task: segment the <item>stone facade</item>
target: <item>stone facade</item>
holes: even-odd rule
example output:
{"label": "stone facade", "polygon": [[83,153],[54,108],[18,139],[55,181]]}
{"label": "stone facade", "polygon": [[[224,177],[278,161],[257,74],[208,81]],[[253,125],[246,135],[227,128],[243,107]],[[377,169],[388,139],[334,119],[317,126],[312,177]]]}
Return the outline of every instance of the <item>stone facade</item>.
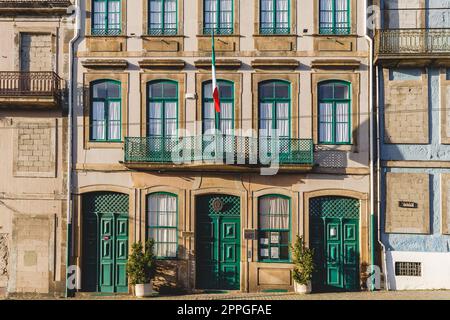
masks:
{"label": "stone facade", "polygon": [[[390,233],[429,233],[429,219],[430,215],[429,206],[429,177],[427,174],[397,173],[388,173],[386,179],[387,186],[386,203],[386,221],[385,232]],[[412,208],[408,208],[408,204],[400,204],[405,202],[414,204]]]}
{"label": "stone facade", "polygon": [[39,34],[21,33],[21,48],[20,55],[21,71],[50,71],[54,69],[53,51],[52,48],[53,45],[52,40],[52,34]]}

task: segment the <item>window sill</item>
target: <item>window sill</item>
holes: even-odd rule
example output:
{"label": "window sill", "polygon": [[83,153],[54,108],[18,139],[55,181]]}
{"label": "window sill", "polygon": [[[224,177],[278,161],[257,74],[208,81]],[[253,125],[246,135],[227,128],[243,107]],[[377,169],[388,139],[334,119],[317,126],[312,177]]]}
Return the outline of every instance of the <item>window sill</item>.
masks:
{"label": "window sill", "polygon": [[87,34],[86,33],[85,38],[130,38],[126,35],[121,34],[119,35],[97,35]]}
{"label": "window sill", "polygon": [[315,150],[316,152],[323,151],[337,151],[350,152],[354,152],[355,148],[357,148],[353,145],[332,145],[322,144],[318,144],[315,146]]}
{"label": "window sill", "polygon": [[[227,34],[221,35],[215,34],[214,37],[217,38],[240,37],[242,36],[239,34]],[[195,37],[200,38],[212,38],[212,35],[204,34],[199,34]]]}
{"label": "window sill", "polygon": [[298,37],[298,35],[296,34],[253,34],[253,37],[263,37],[261,38],[268,37]]}
{"label": "window sill", "polygon": [[86,149],[123,149],[124,143],[122,142],[111,142],[107,141],[103,142],[95,141],[90,141],[86,142]]}
{"label": "window sill", "polygon": [[338,38],[345,38],[349,37],[356,38],[358,37],[358,35],[354,33],[346,34],[324,34],[314,33],[313,36],[321,38],[331,38],[329,37]]}
{"label": "window sill", "polygon": [[174,35],[162,35],[164,34],[159,35],[145,34],[140,37],[144,39],[147,38],[185,38],[185,36],[183,35],[178,34]]}

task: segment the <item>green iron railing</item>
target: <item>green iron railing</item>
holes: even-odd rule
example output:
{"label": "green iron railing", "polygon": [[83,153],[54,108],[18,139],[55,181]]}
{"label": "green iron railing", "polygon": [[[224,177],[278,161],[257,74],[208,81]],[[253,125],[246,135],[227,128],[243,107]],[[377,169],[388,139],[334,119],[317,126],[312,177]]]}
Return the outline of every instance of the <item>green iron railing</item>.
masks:
{"label": "green iron railing", "polygon": [[276,138],[266,137],[256,138],[232,135],[205,135],[201,136],[175,137],[125,137],[125,163],[172,163],[176,164],[200,162],[222,162],[227,164],[260,165],[270,164],[277,161],[281,164],[313,164],[313,142],[309,139]]}

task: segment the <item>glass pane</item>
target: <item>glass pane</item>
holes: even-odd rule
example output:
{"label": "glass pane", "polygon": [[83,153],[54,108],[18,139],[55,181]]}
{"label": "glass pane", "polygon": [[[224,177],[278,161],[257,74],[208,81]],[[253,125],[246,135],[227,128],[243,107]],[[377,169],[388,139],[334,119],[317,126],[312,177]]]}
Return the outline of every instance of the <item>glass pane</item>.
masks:
{"label": "glass pane", "polygon": [[260,228],[263,229],[289,229],[289,200],[278,196],[270,196],[259,199],[259,206]]}
{"label": "glass pane", "polygon": [[[175,196],[167,194],[152,194],[147,197],[147,205],[149,226],[175,226],[174,223],[174,215],[177,211],[177,205],[176,207],[177,199]],[[156,216],[156,221],[154,217],[154,216]]]}
{"label": "glass pane", "polygon": [[205,102],[203,111],[204,111],[203,117],[206,119],[215,119],[215,110],[214,103],[212,102]]}
{"label": "glass pane", "polygon": [[149,107],[149,118],[155,119],[161,119],[162,117],[162,103],[158,102],[150,102]]}
{"label": "glass pane", "polygon": [[274,84],[272,83],[265,83],[261,85],[260,86],[260,98],[262,99],[273,98],[274,96]]}
{"label": "glass pane", "polygon": [[149,95],[150,98],[159,98],[163,97],[163,84],[160,82],[156,83],[152,83],[150,86]]}
{"label": "glass pane", "polygon": [[177,85],[173,83],[164,83],[163,86],[163,96],[166,98],[176,98],[177,96]]}
{"label": "glass pane", "polygon": [[203,88],[203,92],[204,98],[207,98],[212,99],[212,83],[210,82],[206,84],[205,84]]}
{"label": "glass pane", "polygon": [[349,97],[349,86],[342,84],[336,84],[334,90],[334,98],[337,99],[348,99]]}
{"label": "glass pane", "polygon": [[165,105],[165,118],[171,118],[176,119],[177,117],[177,103],[175,102],[166,102]]}
{"label": "glass pane", "polygon": [[333,84],[323,84],[319,86],[319,99],[323,100],[326,99],[333,99],[334,97],[334,88]]}
{"label": "glass pane", "polygon": [[271,119],[273,115],[272,110],[273,104],[271,103],[261,103],[260,106],[260,118],[263,119]]}
{"label": "glass pane", "polygon": [[289,97],[289,85],[284,83],[276,83],[275,86],[275,98],[286,99],[290,98]]}
{"label": "glass pane", "polygon": [[219,92],[220,98],[233,99],[233,87],[231,84],[222,82],[219,82],[218,87],[219,85]]}
{"label": "glass pane", "polygon": [[106,82],[100,82],[102,83],[98,83],[94,84],[93,89],[93,98],[97,98],[104,99],[107,97],[107,93]]}
{"label": "glass pane", "polygon": [[108,98],[120,98],[120,85],[116,83],[111,82],[107,82],[107,94]]}

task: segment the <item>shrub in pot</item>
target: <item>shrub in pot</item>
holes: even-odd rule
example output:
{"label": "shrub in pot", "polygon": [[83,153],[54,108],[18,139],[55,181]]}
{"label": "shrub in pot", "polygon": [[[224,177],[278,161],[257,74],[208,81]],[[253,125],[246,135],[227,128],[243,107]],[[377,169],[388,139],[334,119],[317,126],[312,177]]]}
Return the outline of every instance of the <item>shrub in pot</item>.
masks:
{"label": "shrub in pot", "polygon": [[132,251],[129,257],[126,268],[130,283],[134,287],[136,297],[145,297],[150,296],[154,293],[152,280],[155,274],[155,269],[156,258],[154,252],[154,239],[150,239],[145,242],[145,249],[141,242],[134,243],[132,246]]}
{"label": "shrub in pot", "polygon": [[293,275],[294,285],[294,289],[296,293],[307,294],[311,292],[311,283],[312,275],[314,270],[313,255],[314,254],[313,250],[305,246],[304,242],[303,237],[297,236],[295,243],[292,245],[292,249],[294,268]]}

